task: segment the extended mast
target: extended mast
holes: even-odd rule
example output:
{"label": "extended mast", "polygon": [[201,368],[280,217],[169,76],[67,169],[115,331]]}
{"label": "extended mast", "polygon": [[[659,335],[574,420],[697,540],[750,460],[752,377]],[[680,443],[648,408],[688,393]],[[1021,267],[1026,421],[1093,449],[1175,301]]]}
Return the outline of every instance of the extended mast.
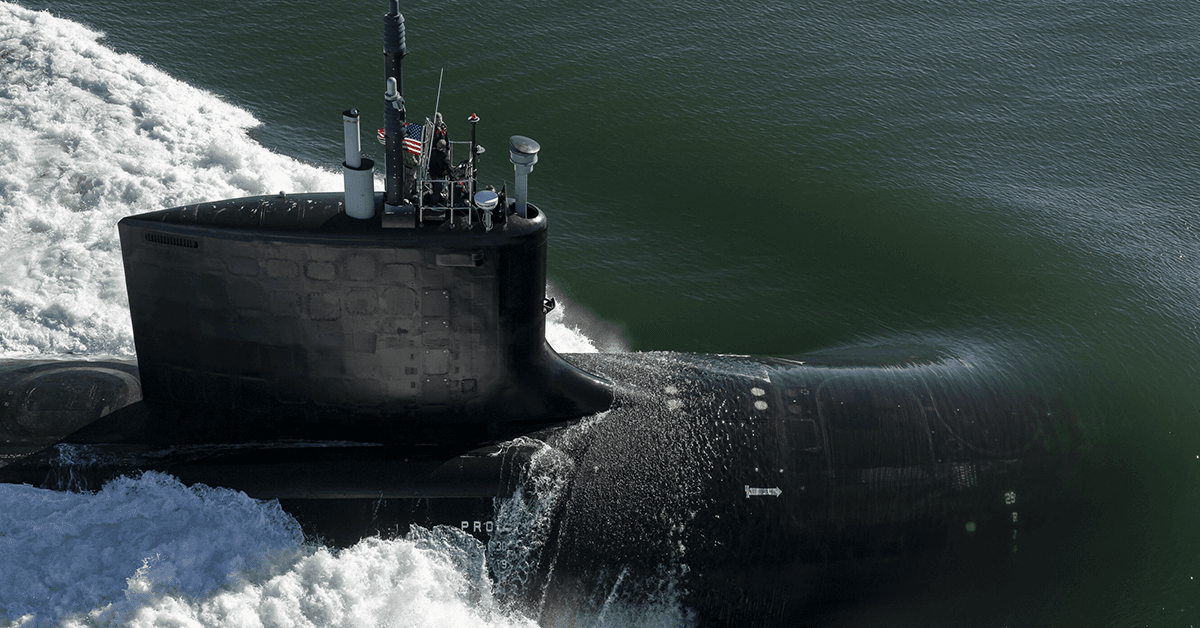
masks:
{"label": "extended mast", "polygon": [[404,202],[403,193],[404,189],[403,182],[407,179],[403,157],[403,143],[406,127],[406,112],[403,97],[402,65],[403,57],[407,54],[404,19],[400,13],[398,0],[390,0],[390,10],[384,17],[385,89],[385,102],[386,167],[385,176],[385,205],[394,211]]}

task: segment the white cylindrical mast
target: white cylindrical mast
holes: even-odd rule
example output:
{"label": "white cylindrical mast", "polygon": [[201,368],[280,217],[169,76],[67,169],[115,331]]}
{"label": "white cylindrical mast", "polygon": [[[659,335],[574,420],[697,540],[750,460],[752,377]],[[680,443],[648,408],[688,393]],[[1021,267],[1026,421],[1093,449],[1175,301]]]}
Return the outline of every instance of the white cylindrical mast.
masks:
{"label": "white cylindrical mast", "polygon": [[515,174],[516,200],[516,213],[523,218],[527,217],[527,182],[528,174],[533,171],[533,166],[537,163],[540,146],[536,141],[524,136],[515,135],[510,137],[510,161],[514,164]]}
{"label": "white cylindrical mast", "polygon": [[356,108],[343,112],[345,144],[345,161],[343,166],[345,193],[345,211],[350,216],[359,219],[369,219],[375,215],[375,205],[373,185],[373,160],[361,158],[359,119],[359,113]]}
{"label": "white cylindrical mast", "polygon": [[345,166],[356,169],[361,167],[361,150],[359,120],[359,113],[357,109],[352,109],[343,113],[345,146]]}

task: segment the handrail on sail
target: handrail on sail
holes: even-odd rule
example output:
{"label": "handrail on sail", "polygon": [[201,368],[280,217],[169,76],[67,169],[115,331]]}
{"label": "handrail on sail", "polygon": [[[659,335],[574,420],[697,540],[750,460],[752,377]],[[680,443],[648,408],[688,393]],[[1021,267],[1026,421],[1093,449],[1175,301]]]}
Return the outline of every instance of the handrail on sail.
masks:
{"label": "handrail on sail", "polygon": [[[474,224],[474,213],[473,201],[470,197],[470,183],[474,177],[474,166],[469,158],[459,165],[454,165],[453,149],[455,144],[465,144],[470,152],[470,141],[449,141],[447,148],[451,165],[450,178],[433,179],[429,173],[430,159],[432,155],[435,126],[431,120],[426,119],[422,133],[421,150],[417,171],[416,196],[415,200],[418,224],[424,224],[426,210],[444,210],[452,228],[456,214],[466,216],[466,227],[471,228]],[[463,186],[467,187],[465,191],[458,190]]]}

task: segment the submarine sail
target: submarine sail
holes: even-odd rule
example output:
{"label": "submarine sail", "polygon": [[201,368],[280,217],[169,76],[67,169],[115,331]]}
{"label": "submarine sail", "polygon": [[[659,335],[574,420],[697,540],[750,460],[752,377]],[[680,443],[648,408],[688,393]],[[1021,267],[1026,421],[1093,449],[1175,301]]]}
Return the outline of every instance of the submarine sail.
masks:
{"label": "submarine sail", "polygon": [[372,192],[371,161],[359,158],[358,110],[346,110],[346,192],[268,196],[189,205],[125,218],[118,223],[144,401],[174,427],[155,440],[205,440],[215,434],[234,441],[281,437],[484,443],[516,424],[523,430],[607,409],[613,396],[609,384],[563,361],[545,341],[547,218],[527,200],[527,176],[537,159],[537,142],[514,135],[510,152],[517,178],[517,198],[502,200],[491,191],[475,192],[475,142],[468,145],[472,157],[457,167],[437,169],[452,151],[438,126],[429,122],[413,167],[400,72],[407,49],[404,22],[395,1],[385,19],[386,190]]}

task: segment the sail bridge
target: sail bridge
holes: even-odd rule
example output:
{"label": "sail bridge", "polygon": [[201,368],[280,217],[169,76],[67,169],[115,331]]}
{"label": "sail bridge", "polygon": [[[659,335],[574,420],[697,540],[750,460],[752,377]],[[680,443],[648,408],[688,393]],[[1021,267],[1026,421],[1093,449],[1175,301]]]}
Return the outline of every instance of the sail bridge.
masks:
{"label": "sail bridge", "polygon": [[[473,113],[468,119],[472,126],[472,139],[468,141],[449,140],[445,125],[427,118],[423,124],[407,122],[402,143],[409,180],[405,182],[403,196],[412,207],[417,224],[446,222],[451,229],[461,225],[471,229],[479,222],[488,231],[492,230],[495,221],[504,219],[503,211],[498,214],[493,210],[506,205],[506,189],[497,194],[491,188],[482,192],[477,189],[477,158],[486,150],[475,141],[475,125],[480,119]],[[386,144],[386,130],[381,128],[378,135],[380,143]],[[455,163],[456,154],[461,156],[464,151],[469,156]],[[439,139],[445,142],[444,148],[438,148]]]}

